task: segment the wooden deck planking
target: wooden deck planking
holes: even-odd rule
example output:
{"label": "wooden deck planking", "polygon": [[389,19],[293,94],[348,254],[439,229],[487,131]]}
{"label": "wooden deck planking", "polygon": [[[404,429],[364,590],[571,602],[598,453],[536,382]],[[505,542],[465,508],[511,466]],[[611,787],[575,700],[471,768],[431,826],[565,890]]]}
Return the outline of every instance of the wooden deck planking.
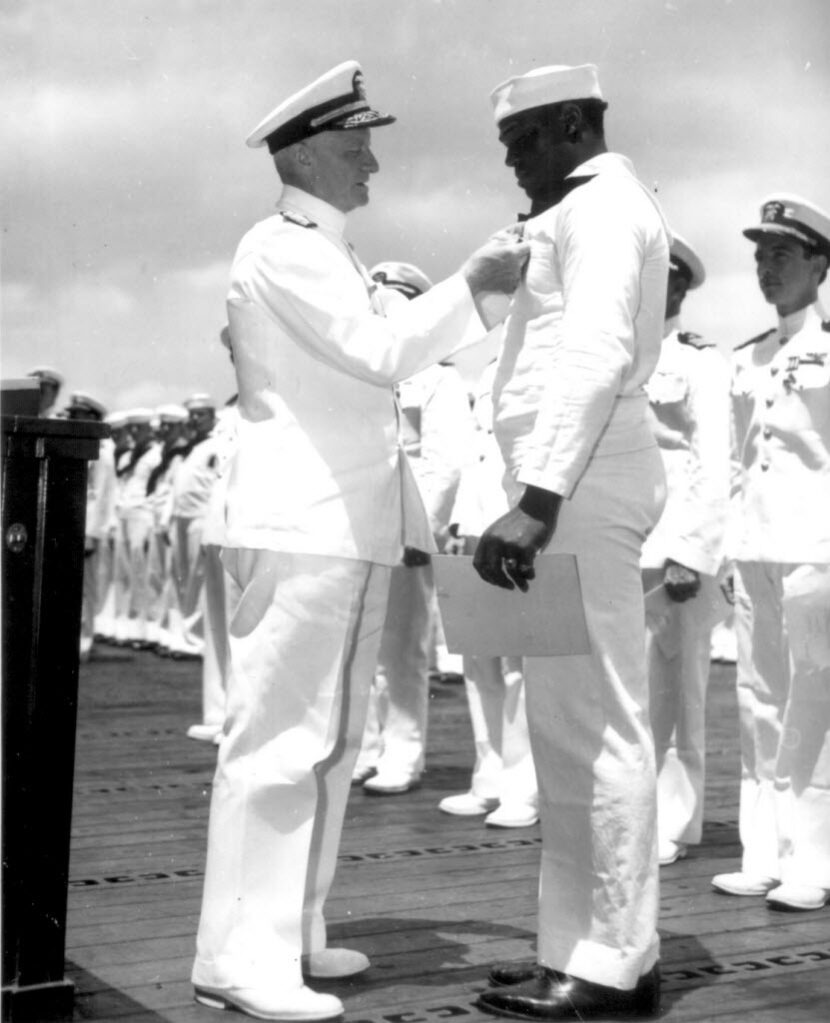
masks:
{"label": "wooden deck planking", "polygon": [[[184,729],[198,717],[199,664],[162,661],[150,655],[107,651],[82,669],[67,945],[68,974],[78,985],[74,1019],[152,1023],[205,1023],[222,1017],[194,1003],[188,980],[201,893],[207,814],[215,747],[185,739]],[[538,829],[487,829],[479,818],[452,818],[436,810],[441,796],[466,788],[474,752],[462,685],[433,684],[428,765],[422,788],[400,797],[374,797],[353,789],[341,849],[341,862],[328,907],[332,943],[350,944],[371,955],[373,967],[364,977],[319,986],[344,997],[348,1023],[476,1023],[490,1019],[472,1005],[491,961],[533,956],[540,843]],[[665,1020],[777,1023],[825,1020],[830,1002],[830,912],[791,914],[770,912],[761,899],[738,900],[716,894],[709,885],[712,874],[737,867],[738,744],[732,667],[715,666],[711,691],[706,823],[703,844],[684,860],[662,871],[661,922]]]}

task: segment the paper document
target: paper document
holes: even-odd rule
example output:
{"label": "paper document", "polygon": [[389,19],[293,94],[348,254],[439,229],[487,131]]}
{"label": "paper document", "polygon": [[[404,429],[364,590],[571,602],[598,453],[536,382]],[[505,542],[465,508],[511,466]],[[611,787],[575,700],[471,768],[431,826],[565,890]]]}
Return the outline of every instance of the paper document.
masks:
{"label": "paper document", "polygon": [[447,645],[450,652],[489,657],[506,656],[550,656],[590,653],[590,646],[584,613],[576,557],[571,554],[538,555],[534,563],[536,578],[530,581],[528,592],[501,589],[483,581],[473,567],[471,556],[433,555],[433,562],[439,606]]}

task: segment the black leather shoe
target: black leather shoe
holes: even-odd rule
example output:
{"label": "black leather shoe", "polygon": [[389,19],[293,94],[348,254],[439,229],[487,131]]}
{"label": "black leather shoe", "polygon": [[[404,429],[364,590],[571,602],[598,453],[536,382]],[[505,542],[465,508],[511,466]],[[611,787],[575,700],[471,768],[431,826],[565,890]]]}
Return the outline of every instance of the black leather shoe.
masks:
{"label": "black leather shoe", "polygon": [[544,976],[545,968],[535,961],[527,960],[518,962],[507,962],[499,963],[492,967],[488,976],[489,983],[495,987],[513,985],[531,980],[538,976]]}
{"label": "black leather shoe", "polygon": [[523,1020],[556,1020],[604,1018],[615,1019],[650,1018],[658,1013],[660,986],[659,965],[641,977],[633,990],[623,990],[594,983],[544,968],[530,980],[485,991],[477,1000],[478,1007],[492,1014]]}

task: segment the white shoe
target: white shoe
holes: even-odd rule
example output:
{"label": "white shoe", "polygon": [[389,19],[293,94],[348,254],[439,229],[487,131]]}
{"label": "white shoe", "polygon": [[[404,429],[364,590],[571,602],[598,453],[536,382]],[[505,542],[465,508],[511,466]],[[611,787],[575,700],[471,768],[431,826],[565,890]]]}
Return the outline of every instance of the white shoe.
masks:
{"label": "white shoe", "polygon": [[499,803],[498,798],[487,798],[476,796],[472,791],[446,797],[439,802],[438,807],[440,811],[453,815],[466,816],[484,815],[495,809]]}
{"label": "white shoe", "polygon": [[672,840],[663,840],[658,843],[658,861],[660,866],[670,865],[674,863],[678,860],[686,857],[688,853],[688,846],[684,843]]}
{"label": "white shoe", "polygon": [[331,1019],[343,1015],[344,1007],[340,999],[330,994],[315,992],[305,986],[287,991],[280,989],[271,990],[247,987],[215,988],[194,984],[194,996],[196,1001],[211,1008],[237,1010],[258,1019],[295,1021],[309,1021]]}
{"label": "white shoe", "polygon": [[221,735],[222,729],[222,725],[218,724],[196,724],[189,727],[187,731],[187,737],[196,740],[210,742],[216,742],[217,735]]}
{"label": "white shoe", "polygon": [[316,978],[343,978],[355,975],[363,972],[369,968],[370,962],[369,958],[359,951],[345,948],[327,948],[302,956],[302,970],[305,975]]}
{"label": "white shoe", "polygon": [[711,880],[712,887],[721,893],[740,896],[759,896],[764,895],[772,889],[779,885],[779,881],[767,876],[758,876],[740,872],[726,873],[717,875]]}
{"label": "white shoe", "polygon": [[499,807],[487,815],[485,819],[485,825],[489,827],[514,828],[529,827],[535,825],[539,819],[538,810],[533,806],[525,804],[507,804],[502,802]]}
{"label": "white shoe", "polygon": [[373,794],[383,795],[400,794],[407,792],[416,787],[420,784],[420,775],[405,771],[394,771],[381,769],[363,783],[363,789]]}
{"label": "white shoe", "polygon": [[783,883],[767,894],[766,899],[767,903],[773,907],[804,911],[822,909],[830,900],[830,889],[816,886],[787,883]]}

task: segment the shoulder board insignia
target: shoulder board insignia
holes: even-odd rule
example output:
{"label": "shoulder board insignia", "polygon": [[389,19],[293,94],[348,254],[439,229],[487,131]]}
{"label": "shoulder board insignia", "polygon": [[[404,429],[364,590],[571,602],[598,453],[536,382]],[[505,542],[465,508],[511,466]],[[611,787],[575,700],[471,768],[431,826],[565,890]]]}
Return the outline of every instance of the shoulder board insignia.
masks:
{"label": "shoulder board insignia", "polygon": [[699,335],[693,332],[679,332],[677,336],[680,343],[691,346],[697,349],[704,349],[714,347],[714,343],[706,341]]}
{"label": "shoulder board insignia", "polygon": [[763,340],[775,333],[776,328],[772,328],[767,331],[752,338],[735,347],[732,351],[737,351]]}
{"label": "shoulder board insignia", "polygon": [[317,227],[317,224],[304,215],[292,211],[282,210],[280,213],[284,221],[306,228],[312,228]]}

